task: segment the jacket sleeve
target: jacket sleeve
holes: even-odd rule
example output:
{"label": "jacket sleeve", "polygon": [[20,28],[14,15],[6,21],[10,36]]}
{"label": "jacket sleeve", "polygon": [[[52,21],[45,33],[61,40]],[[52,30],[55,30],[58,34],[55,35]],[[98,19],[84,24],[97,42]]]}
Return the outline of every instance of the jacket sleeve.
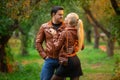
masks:
{"label": "jacket sleeve", "polygon": [[65,33],[67,32],[63,31],[60,35],[58,39],[54,42],[54,45],[56,50],[60,50],[63,45],[66,45],[63,43],[67,42],[65,41],[66,39],[65,35],[67,35]]}
{"label": "jacket sleeve", "polygon": [[42,45],[42,44],[45,39],[45,34],[43,26],[41,26],[37,34],[35,42],[36,49],[37,49],[40,55],[43,59],[47,56]]}

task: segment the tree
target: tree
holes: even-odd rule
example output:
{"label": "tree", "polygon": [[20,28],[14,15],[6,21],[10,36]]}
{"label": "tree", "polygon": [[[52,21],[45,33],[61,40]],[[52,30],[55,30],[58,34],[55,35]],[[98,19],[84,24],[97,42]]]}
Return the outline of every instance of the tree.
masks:
{"label": "tree", "polygon": [[[113,16],[111,14],[113,13],[113,11],[110,15],[106,14],[108,10],[109,12],[111,11],[107,8],[105,8],[106,7],[110,7],[108,5],[106,6],[103,5],[107,2],[104,0],[100,1],[94,0],[95,1],[85,0],[87,1],[82,1],[82,6],[85,12],[88,16],[91,21],[92,19],[92,22],[95,28],[96,26],[98,28],[106,34],[108,38],[107,50],[108,56],[113,56],[114,52],[113,53],[114,47],[114,43],[113,36],[111,32],[110,25],[109,27],[110,23],[110,19],[109,16]],[[97,6],[92,4],[95,4],[95,2],[98,2],[100,4],[101,1],[103,3],[100,5],[98,7],[98,3]],[[103,12],[104,8],[103,11],[101,6],[100,8],[101,5],[106,9],[107,9],[105,13],[105,10],[103,14],[102,10]],[[99,10],[94,11],[93,12],[94,8],[98,8]],[[99,15],[98,13],[98,16],[95,15],[93,15],[97,12],[99,12]],[[104,23],[105,22],[105,24],[104,25],[100,23]],[[104,15],[106,16],[108,17],[104,17]],[[104,20],[107,19],[107,21]],[[99,16],[100,16],[101,17],[97,17]],[[104,22],[100,22],[103,21],[104,21]],[[98,11],[100,11],[102,12],[100,12]]]}
{"label": "tree", "polygon": [[112,35],[114,35],[120,46],[120,32],[119,34],[120,29],[119,24],[120,26],[120,6],[118,6],[119,1],[118,3],[118,1],[120,0],[110,0],[112,6],[116,14],[117,15],[114,15],[111,21],[111,24],[115,27],[113,28],[112,29]]}
{"label": "tree", "polygon": [[7,55],[6,48],[8,41],[11,37],[13,32],[14,31],[19,28],[21,28],[20,23],[20,22],[25,20],[28,19],[30,14],[32,10],[31,7],[32,5],[35,6],[34,3],[36,3],[42,0],[24,0],[26,1],[22,0],[1,0],[0,5],[0,15],[1,13],[0,18],[1,18],[0,21],[0,71],[3,72],[8,72],[8,65],[7,65],[9,62],[8,58],[7,60]]}
{"label": "tree", "polygon": [[6,54],[7,56],[5,48],[7,45],[7,43],[11,36],[13,31],[20,26],[19,25],[19,24],[17,19],[14,19],[14,20],[9,17],[7,12],[9,12],[6,7],[7,3],[8,3],[7,0],[3,1],[1,1],[0,6],[0,14],[1,12],[0,19],[1,17],[0,23],[0,27],[1,25],[0,30],[0,71],[5,72],[9,71],[8,70],[7,67],[7,63]]}

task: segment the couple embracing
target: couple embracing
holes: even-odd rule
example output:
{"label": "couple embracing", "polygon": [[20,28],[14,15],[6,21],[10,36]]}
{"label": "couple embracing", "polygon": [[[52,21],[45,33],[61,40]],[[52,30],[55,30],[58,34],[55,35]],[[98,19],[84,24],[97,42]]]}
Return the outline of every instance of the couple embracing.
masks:
{"label": "couple embracing", "polygon": [[[66,77],[70,77],[71,80],[79,80],[79,77],[83,74],[82,71],[81,66],[80,59],[78,58],[76,53],[80,50],[83,50],[84,48],[84,33],[82,21],[80,20],[78,15],[75,13],[70,13],[66,16],[64,22],[63,19],[64,9],[60,6],[54,6],[51,10],[51,19],[49,22],[42,24],[40,28],[36,37],[36,47],[40,55],[44,60],[44,63],[41,72],[40,76],[40,80],[65,80]],[[46,48],[43,48],[43,42],[45,42],[45,44]]]}

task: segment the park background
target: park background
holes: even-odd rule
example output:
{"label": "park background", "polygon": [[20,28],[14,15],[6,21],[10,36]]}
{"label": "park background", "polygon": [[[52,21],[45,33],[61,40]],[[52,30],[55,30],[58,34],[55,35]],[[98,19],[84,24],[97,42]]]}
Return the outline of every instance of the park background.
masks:
{"label": "park background", "polygon": [[[35,38],[41,24],[46,22],[50,20],[51,18],[50,13],[51,7],[55,6],[56,5],[63,6],[65,10],[64,11],[65,15],[64,18],[68,13],[72,12],[76,12],[79,16],[82,21],[83,19],[85,34],[85,49],[82,51],[77,53],[77,54],[81,61],[84,74],[81,78],[80,80],[120,80],[120,26],[120,0],[0,0],[0,80],[40,80],[40,72],[44,61],[39,55],[35,48]],[[69,80],[69,78],[66,79]]]}

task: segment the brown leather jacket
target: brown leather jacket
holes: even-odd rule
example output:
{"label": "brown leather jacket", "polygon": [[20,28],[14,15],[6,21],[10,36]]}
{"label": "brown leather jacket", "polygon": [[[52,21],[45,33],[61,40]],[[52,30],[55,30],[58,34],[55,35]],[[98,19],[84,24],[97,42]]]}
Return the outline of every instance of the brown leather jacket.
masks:
{"label": "brown leather jacket", "polygon": [[66,57],[69,55],[65,54],[62,54],[65,53],[72,54],[77,52],[78,50],[75,49],[78,47],[78,40],[77,29],[73,28],[70,28],[66,27],[66,28],[61,34],[58,39],[58,40],[55,41],[54,44],[56,48],[56,51],[61,50],[62,50],[62,53],[60,51],[60,54],[58,55]]}
{"label": "brown leather jacket", "polygon": [[[36,48],[38,51],[41,57],[44,58],[47,56],[53,58],[58,58],[58,56],[59,52],[54,50],[56,49],[55,48],[53,42],[53,35],[51,31],[51,29],[55,30],[58,34],[62,33],[60,32],[64,30],[65,26],[65,25],[63,22],[62,24],[57,31],[53,28],[52,23],[50,20],[49,22],[48,22],[44,24],[43,23],[39,30],[36,37]],[[45,43],[45,47],[46,48],[43,47],[44,45],[42,45],[44,41]]]}

